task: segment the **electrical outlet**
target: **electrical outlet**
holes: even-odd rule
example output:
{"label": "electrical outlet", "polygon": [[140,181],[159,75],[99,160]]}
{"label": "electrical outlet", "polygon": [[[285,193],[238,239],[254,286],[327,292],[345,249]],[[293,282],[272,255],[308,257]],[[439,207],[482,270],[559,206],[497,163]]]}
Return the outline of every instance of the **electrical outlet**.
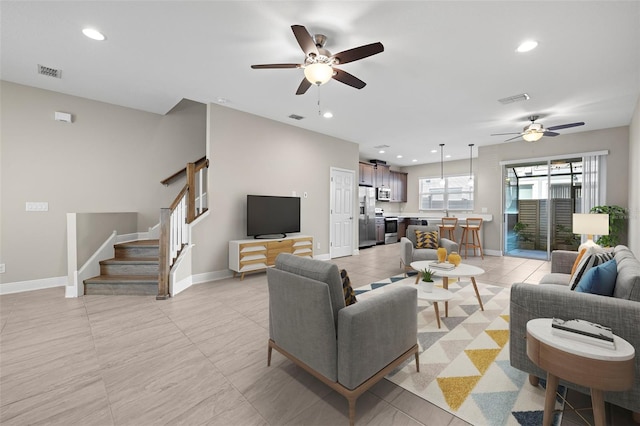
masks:
{"label": "electrical outlet", "polygon": [[1,264],[0,265],[0,273],[5,273],[6,269],[5,268],[5,264],[3,263]]}
{"label": "electrical outlet", "polygon": [[481,213],[487,213],[488,210],[487,207],[482,207],[481,211],[483,212]]}
{"label": "electrical outlet", "polygon": [[317,242],[317,247],[315,248],[320,249],[320,244],[321,243]]}

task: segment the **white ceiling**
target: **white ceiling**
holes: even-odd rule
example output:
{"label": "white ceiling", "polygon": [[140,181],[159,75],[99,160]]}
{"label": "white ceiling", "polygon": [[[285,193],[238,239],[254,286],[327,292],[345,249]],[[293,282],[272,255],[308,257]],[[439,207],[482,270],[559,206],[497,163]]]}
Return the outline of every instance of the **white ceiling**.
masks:
{"label": "white ceiling", "polygon": [[[500,143],[508,138],[489,134],[520,131],[528,123],[527,116],[537,113],[546,127],[583,120],[587,125],[559,131],[569,133],[629,125],[640,91],[640,2],[636,1],[467,1],[311,1],[137,1],[67,1],[1,1],[1,79],[161,114],[165,113],[184,97],[204,103],[227,99],[225,106],[358,143],[362,159],[378,158],[399,166],[440,161],[440,153],[429,153],[441,143],[452,160],[469,158],[468,144],[484,145]],[[311,34],[320,33],[329,36],[325,47],[334,53],[380,40],[385,52],[340,67],[368,83],[361,91],[334,80],[301,96],[294,95],[304,73],[299,69],[251,70],[250,64],[303,62],[303,55],[289,26],[303,24]],[[90,25],[108,36],[105,42],[90,41],[80,31]],[[61,80],[36,74],[37,64],[63,70]],[[537,39],[539,47],[528,53],[515,53],[516,46],[525,39]],[[532,99],[503,106],[496,100],[526,92]],[[318,115],[318,93],[322,110],[331,110],[335,117],[329,120]],[[377,145],[389,145],[385,154],[378,154]],[[291,113],[306,117],[299,122],[288,118]]]}

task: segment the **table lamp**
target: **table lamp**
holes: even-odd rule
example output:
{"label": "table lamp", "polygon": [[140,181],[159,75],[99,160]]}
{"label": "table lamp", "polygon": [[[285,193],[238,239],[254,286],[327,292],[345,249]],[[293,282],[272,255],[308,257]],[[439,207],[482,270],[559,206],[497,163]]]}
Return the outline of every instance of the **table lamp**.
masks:
{"label": "table lamp", "polygon": [[593,235],[609,235],[609,214],[583,214],[573,213],[573,227],[572,232],[575,234],[587,234],[587,241],[581,244],[578,249],[579,252],[584,248],[594,247],[598,245],[593,241]]}

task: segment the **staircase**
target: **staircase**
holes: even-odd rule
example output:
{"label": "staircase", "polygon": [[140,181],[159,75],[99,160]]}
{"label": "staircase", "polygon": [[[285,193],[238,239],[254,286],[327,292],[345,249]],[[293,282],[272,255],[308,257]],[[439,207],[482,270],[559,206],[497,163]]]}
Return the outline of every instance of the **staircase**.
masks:
{"label": "staircase", "polygon": [[140,240],[115,245],[115,258],[100,261],[100,275],[95,277],[84,280],[84,295],[158,295],[159,269],[159,240]]}

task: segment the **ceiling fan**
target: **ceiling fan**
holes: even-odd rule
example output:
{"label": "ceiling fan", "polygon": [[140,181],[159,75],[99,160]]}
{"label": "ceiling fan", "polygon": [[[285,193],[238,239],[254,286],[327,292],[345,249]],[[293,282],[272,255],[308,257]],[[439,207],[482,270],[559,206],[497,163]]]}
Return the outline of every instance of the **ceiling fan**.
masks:
{"label": "ceiling fan", "polygon": [[557,130],[574,127],[581,126],[585,124],[584,122],[577,122],[554,126],[545,129],[541,123],[534,122],[540,117],[534,115],[527,118],[532,122],[523,128],[523,132],[517,132],[492,134],[491,136],[504,135],[519,135],[506,140],[505,142],[517,139],[517,138],[522,137],[525,141],[532,142],[538,141],[540,139],[544,136],[550,136],[554,137],[560,134],[554,131]]}
{"label": "ceiling fan", "polygon": [[324,47],[327,37],[321,34],[316,34],[313,38],[303,25],[291,25],[292,30],[300,46],[305,54],[304,62],[300,64],[285,63],[281,64],[252,65],[251,69],[304,68],[304,77],[297,90],[296,95],[303,95],[312,84],[322,85],[332,78],[343,83],[358,89],[365,87],[366,83],[350,74],[334,66],[351,62],[377,54],[384,51],[383,45],[379,42],[361,46],[340,52],[336,54],[332,54]]}

